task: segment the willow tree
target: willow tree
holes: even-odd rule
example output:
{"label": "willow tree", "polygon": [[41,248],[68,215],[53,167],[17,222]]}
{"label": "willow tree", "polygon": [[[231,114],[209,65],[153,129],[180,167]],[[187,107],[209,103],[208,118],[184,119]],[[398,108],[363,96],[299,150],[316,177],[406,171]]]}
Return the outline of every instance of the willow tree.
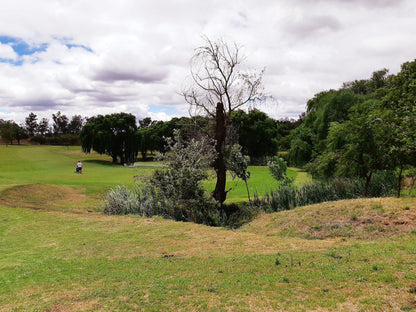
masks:
{"label": "willow tree", "polygon": [[183,92],[184,99],[191,105],[191,114],[204,114],[211,117],[215,120],[215,135],[214,133],[216,156],[213,166],[216,172],[217,181],[215,189],[211,195],[221,204],[225,201],[227,193],[226,189],[226,167],[225,156],[227,141],[227,132],[230,127],[231,113],[236,110],[248,105],[255,105],[266,99],[262,82],[262,78],[264,71],[250,71],[242,69],[242,61],[245,59],[241,53],[241,47],[236,44],[229,44],[223,40],[213,41],[204,36],[205,44],[197,48],[194,55],[191,60],[191,67],[190,84]]}
{"label": "willow tree", "polygon": [[114,163],[116,163],[118,156],[121,164],[128,163],[126,164],[134,163],[138,154],[138,140],[136,120],[134,115],[126,113],[116,113],[109,115],[100,115],[89,118],[87,122],[82,129],[80,133],[80,137],[82,145],[83,152],[90,153],[91,149],[100,154],[105,154],[111,156]]}

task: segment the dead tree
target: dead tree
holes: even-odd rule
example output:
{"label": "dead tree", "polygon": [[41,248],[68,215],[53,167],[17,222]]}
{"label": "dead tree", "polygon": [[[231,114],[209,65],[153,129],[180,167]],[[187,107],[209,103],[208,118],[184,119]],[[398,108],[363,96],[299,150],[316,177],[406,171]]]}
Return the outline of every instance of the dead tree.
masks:
{"label": "dead tree", "polygon": [[237,44],[230,45],[223,40],[213,41],[204,36],[205,41],[205,45],[197,48],[191,62],[191,72],[189,85],[182,93],[185,99],[190,105],[190,115],[203,114],[208,115],[214,119],[216,124],[214,138],[215,140],[216,158],[213,165],[217,178],[216,186],[212,195],[220,204],[225,201],[227,193],[225,189],[226,185],[226,174],[225,155],[227,132],[230,126],[230,119],[232,111],[242,108],[249,105],[254,106],[267,98],[261,82],[264,71],[244,71],[240,69],[243,58],[240,54],[241,50]]}

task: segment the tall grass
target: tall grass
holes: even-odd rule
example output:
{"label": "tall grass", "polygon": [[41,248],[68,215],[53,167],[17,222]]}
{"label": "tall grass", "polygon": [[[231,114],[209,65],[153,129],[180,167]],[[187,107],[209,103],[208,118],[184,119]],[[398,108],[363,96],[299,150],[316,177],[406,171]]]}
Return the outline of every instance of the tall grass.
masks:
{"label": "tall grass", "polygon": [[[263,199],[256,199],[263,207],[267,211],[276,211],[289,210],[298,206],[302,206],[330,201],[359,198],[363,197],[365,182],[363,179],[343,179],[339,178],[326,181],[316,181],[312,183],[307,183],[300,186],[290,185],[280,185],[275,189],[267,192]],[[397,176],[392,172],[383,171],[375,173],[371,183],[367,197],[381,197],[392,196],[397,190]]]}

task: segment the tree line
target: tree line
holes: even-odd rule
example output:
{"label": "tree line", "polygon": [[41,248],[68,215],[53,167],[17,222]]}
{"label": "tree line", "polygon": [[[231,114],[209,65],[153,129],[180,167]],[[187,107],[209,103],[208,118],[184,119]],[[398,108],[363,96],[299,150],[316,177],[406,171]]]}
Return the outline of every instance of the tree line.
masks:
{"label": "tree line", "polygon": [[4,141],[8,142],[12,145],[15,140],[19,144],[22,139],[29,139],[32,143],[47,144],[55,144],[70,145],[79,144],[79,134],[85,122],[85,118],[80,115],[75,115],[70,119],[59,111],[52,115],[52,124],[50,125],[48,118],[43,118],[39,120],[37,115],[32,112],[25,118],[25,122],[22,124],[18,124],[12,120],[7,121],[0,119],[0,134]]}
{"label": "tree line", "polygon": [[288,158],[289,162],[296,166],[304,166],[316,177],[326,178],[343,177],[360,177],[366,180],[365,194],[375,173],[384,170],[396,171],[398,176],[398,195],[405,170],[416,166],[416,60],[402,64],[399,74],[389,75],[388,70],[384,69],[374,72],[371,78],[344,83],[340,89],[336,90],[323,91],[308,101],[306,114],[301,124],[293,133]]}
{"label": "tree line", "polygon": [[[87,153],[93,151],[111,156],[114,163],[133,163],[140,153],[142,160],[151,160],[154,152],[164,153],[166,149],[166,138],[173,138],[174,130],[178,129],[182,138],[187,139],[198,138],[201,134],[209,134],[213,137],[215,130],[215,120],[208,116],[202,116],[173,118],[168,121],[156,121],[148,117],[141,119],[137,122],[134,115],[127,113],[114,113],[116,114],[99,115],[89,118],[80,132],[80,137],[83,151]],[[274,120],[265,113],[253,108],[248,112],[237,110],[231,114],[231,123],[228,140],[241,145],[243,154],[250,156],[253,163],[265,162],[267,158],[276,155],[278,150],[286,150],[290,144],[288,137],[291,130],[296,128],[301,121],[292,119]]]}

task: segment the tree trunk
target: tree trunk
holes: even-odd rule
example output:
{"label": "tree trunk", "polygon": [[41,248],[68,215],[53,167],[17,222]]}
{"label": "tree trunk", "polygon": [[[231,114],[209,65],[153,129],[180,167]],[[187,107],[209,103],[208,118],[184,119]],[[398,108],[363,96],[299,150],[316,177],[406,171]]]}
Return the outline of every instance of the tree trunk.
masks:
{"label": "tree trunk", "polygon": [[212,193],[213,198],[221,204],[225,201],[227,192],[225,191],[226,183],[226,169],[224,157],[225,144],[226,134],[226,123],[223,104],[221,103],[217,103],[216,112],[216,129],[215,136],[216,144],[215,148],[217,154],[214,163],[214,168],[216,172],[217,178],[215,190]]}
{"label": "tree trunk", "polygon": [[372,176],[372,172],[370,172],[366,177],[366,182],[363,196],[366,197],[368,196],[368,191],[370,184]]}
{"label": "tree trunk", "polygon": [[251,203],[251,201],[249,189],[247,179],[244,180],[245,183],[248,196],[249,203]]}
{"label": "tree trunk", "polygon": [[401,189],[403,178],[403,168],[404,167],[400,166],[399,176],[398,178],[398,182],[397,197],[400,198],[401,193]]}

